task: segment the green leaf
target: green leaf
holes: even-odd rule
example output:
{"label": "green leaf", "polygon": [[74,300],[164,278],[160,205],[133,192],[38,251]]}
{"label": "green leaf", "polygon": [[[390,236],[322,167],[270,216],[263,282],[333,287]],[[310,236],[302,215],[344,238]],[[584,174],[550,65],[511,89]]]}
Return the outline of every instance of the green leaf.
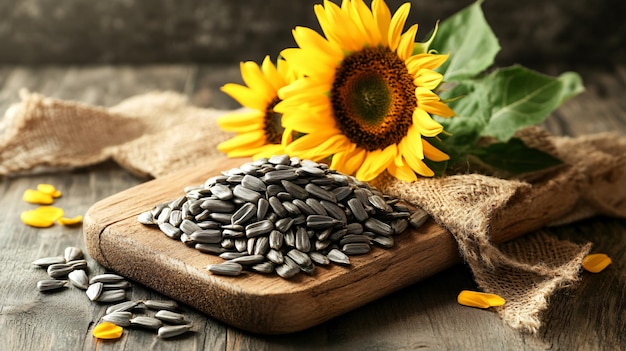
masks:
{"label": "green leaf", "polygon": [[[559,106],[565,100],[584,90],[580,78],[574,73],[564,73],[560,77],[555,78],[538,73],[519,66],[514,66],[497,70],[481,81],[481,90],[487,92],[482,98],[488,100],[488,122],[481,134],[485,136],[492,136],[501,141],[506,141],[518,130],[525,127],[542,123],[549,114]],[[472,98],[481,98],[477,95]]]}
{"label": "green leaf", "polygon": [[536,171],[556,166],[563,162],[557,158],[538,149],[530,148],[523,143],[523,141],[517,138],[511,138],[505,143],[494,143],[483,149],[476,149],[472,153],[485,163],[498,169],[506,171],[514,175],[519,174]]}
{"label": "green leaf", "polygon": [[437,70],[444,75],[444,80],[450,82],[473,77],[480,73],[493,64],[496,55],[500,49],[497,38],[486,21],[481,8],[482,1],[478,1],[453,15],[440,24],[438,32],[430,46],[442,54],[450,53],[450,58]]}

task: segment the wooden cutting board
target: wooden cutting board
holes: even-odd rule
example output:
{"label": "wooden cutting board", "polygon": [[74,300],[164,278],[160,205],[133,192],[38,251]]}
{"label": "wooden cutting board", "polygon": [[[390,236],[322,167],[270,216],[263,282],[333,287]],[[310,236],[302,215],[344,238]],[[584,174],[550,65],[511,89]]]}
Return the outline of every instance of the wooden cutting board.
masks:
{"label": "wooden cutting board", "polygon": [[222,262],[222,258],[202,253],[166,236],[156,227],[144,226],[137,221],[137,216],[157,204],[174,199],[184,194],[184,187],[203,183],[206,179],[232,167],[236,167],[249,160],[224,158],[207,165],[199,166],[147,182],[102,200],[90,208],[84,219],[84,231],[86,246],[92,257],[105,267],[156,290],[174,299],[187,304],[221,321],[244,330],[266,334],[283,334],[302,330],[318,324],[407,286],[447,268],[460,261],[457,246],[451,234],[430,220],[418,230],[413,228],[396,237],[395,247],[388,249],[375,248],[367,255],[351,256],[351,266],[318,267],[313,275],[299,274],[294,279],[286,280],[274,275],[269,276],[247,272],[237,277],[214,276],[203,267],[209,264]]}

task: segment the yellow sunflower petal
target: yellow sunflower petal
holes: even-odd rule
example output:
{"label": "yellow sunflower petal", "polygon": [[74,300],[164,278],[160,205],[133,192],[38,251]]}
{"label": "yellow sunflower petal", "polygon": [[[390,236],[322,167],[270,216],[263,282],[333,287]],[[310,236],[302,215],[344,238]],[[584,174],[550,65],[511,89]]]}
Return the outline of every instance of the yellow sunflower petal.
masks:
{"label": "yellow sunflower petal", "polygon": [[414,75],[421,69],[427,69],[434,70],[440,66],[448,59],[449,55],[445,55],[431,54],[424,53],[412,56],[408,59],[406,64],[408,69],[410,73]]}
{"label": "yellow sunflower petal", "polygon": [[309,159],[317,161],[325,158],[334,154],[342,151],[349,150],[353,144],[342,134],[336,134],[331,136],[325,140],[316,147],[301,151],[295,155],[305,159]]}
{"label": "yellow sunflower petal", "polygon": [[430,177],[434,176],[434,172],[420,159],[416,157],[413,153],[408,152],[403,155],[406,162],[416,173],[422,176]]}
{"label": "yellow sunflower petal", "polygon": [[264,116],[262,112],[254,110],[249,112],[233,113],[223,115],[217,118],[217,123],[219,127],[225,130],[230,131],[247,131],[250,125],[257,125],[261,124],[262,128],[263,118]]}
{"label": "yellow sunflower petal", "polygon": [[349,12],[351,17],[360,31],[362,32],[364,37],[366,37],[366,42],[371,48],[380,44],[380,34],[372,13],[363,0],[354,0],[350,1],[344,1],[342,7],[343,9],[345,3],[345,10]]}
{"label": "yellow sunflower petal", "polygon": [[304,111],[298,111],[283,117],[283,125],[293,129],[299,132],[308,134],[310,133],[314,133],[320,129],[320,125],[335,127],[335,121],[333,117],[326,114],[311,114]]}
{"label": "yellow sunflower petal", "polygon": [[408,29],[401,37],[397,50],[397,54],[403,61],[409,58],[412,54],[416,35],[417,33],[418,27],[417,23]]}
{"label": "yellow sunflower petal", "polygon": [[423,145],[421,142],[421,135],[419,129],[416,125],[412,125],[407,132],[407,136],[400,141],[399,148],[399,153],[404,154],[407,150],[407,149],[420,159],[424,159],[423,149]]}
{"label": "yellow sunflower petal", "polygon": [[449,160],[450,158],[448,155],[435,147],[427,141],[423,139],[422,140],[422,144],[423,148],[424,156],[430,160],[437,162],[440,162]]}
{"label": "yellow sunflower petal", "polygon": [[419,87],[423,87],[430,90],[434,90],[441,82],[444,76],[439,73],[429,69],[420,69],[416,75],[415,74],[414,84]]}
{"label": "yellow sunflower petal", "polygon": [[294,38],[299,47],[306,50],[313,50],[317,52],[324,53],[326,61],[332,62],[334,63],[343,59],[343,53],[340,47],[335,42],[330,42],[324,38],[318,33],[312,29],[305,27],[297,26],[292,32]]}
{"label": "yellow sunflower petal", "polygon": [[440,101],[440,97],[436,94],[430,90],[424,87],[419,87],[419,86],[415,88],[415,93],[417,100],[418,98],[418,104],[435,101]]}
{"label": "yellow sunflower petal", "polygon": [[409,13],[410,9],[410,3],[405,3],[396,11],[391,20],[390,25],[388,32],[388,42],[389,48],[393,51],[395,51],[400,43],[402,30],[404,29],[405,23]]}
{"label": "yellow sunflower petal", "polygon": [[280,155],[285,153],[285,149],[283,145],[279,144],[267,144],[260,148],[259,148],[257,152],[253,153],[253,159],[257,159],[265,157],[269,158],[270,157],[274,155]]}
{"label": "yellow sunflower petal", "polygon": [[388,45],[388,40],[387,33],[388,33],[391,20],[391,14],[389,9],[386,4],[384,0],[373,0],[371,6],[375,22],[377,23],[380,34],[381,33],[380,43],[383,47]]}
{"label": "yellow sunflower petal", "polygon": [[[281,56],[285,58],[289,63],[290,67],[302,74],[304,76],[313,76],[322,80],[332,79],[334,75],[334,65],[330,66],[326,64],[327,62],[325,55],[321,52],[309,50],[306,51],[298,48],[288,48],[281,51]],[[311,62],[317,62],[314,66]]]}
{"label": "yellow sunflower petal", "polygon": [[428,137],[432,137],[436,136],[443,131],[443,126],[434,120],[427,112],[420,108],[416,108],[413,114],[413,121],[414,125],[419,129],[420,134]]}
{"label": "yellow sunflower petal", "polygon": [[[354,51],[362,49],[365,43],[365,37],[359,30],[357,26],[347,12],[342,10],[341,8],[331,1],[325,0],[324,3],[324,8],[327,20],[330,22],[331,26],[330,30],[332,31],[331,37],[329,39],[334,40],[342,48],[348,51]],[[324,33],[329,37],[328,33]]]}
{"label": "yellow sunflower petal", "polygon": [[225,153],[229,153],[239,149],[245,150],[250,148],[262,146],[266,142],[265,135],[263,130],[258,130],[252,132],[240,134],[232,138],[221,143],[217,146],[218,150]]}
{"label": "yellow sunflower petal", "polygon": [[413,182],[417,180],[417,176],[411,167],[405,164],[399,166],[393,163],[387,167],[388,172],[393,176],[398,179],[409,182]]}
{"label": "yellow sunflower petal", "polygon": [[232,83],[228,83],[221,87],[222,91],[230,96],[237,101],[243,106],[262,111],[264,111],[268,105],[271,101],[270,97],[261,96],[251,89],[245,86],[240,85]]}
{"label": "yellow sunflower petal", "polygon": [[421,108],[431,114],[446,118],[451,117],[455,115],[454,111],[443,102],[438,101],[436,102],[427,102],[419,105]]}
{"label": "yellow sunflower petal", "polygon": [[361,148],[357,148],[354,143],[350,148],[350,149],[334,154],[332,158],[330,168],[341,172],[347,174],[354,174],[358,169],[363,162],[367,154],[366,150]]}
{"label": "yellow sunflower petal", "polygon": [[250,61],[240,63],[240,69],[243,80],[246,85],[253,91],[261,96],[265,97],[266,100],[272,100],[276,95],[276,91],[273,87],[267,80],[257,63]]}
{"label": "yellow sunflower petal", "polygon": [[272,87],[273,91],[278,91],[281,87],[287,84],[287,82],[284,75],[280,73],[268,55],[264,59],[261,66],[262,73],[266,77],[267,81]]}
{"label": "yellow sunflower petal", "polygon": [[391,164],[392,164],[396,156],[398,149],[396,144],[392,144],[381,150],[376,150],[368,153],[366,158],[356,174],[356,178],[363,181],[368,181],[373,179],[386,169]]}
{"label": "yellow sunflower petal", "polygon": [[72,218],[62,217],[57,220],[58,223],[64,226],[71,226],[76,225],[81,223],[83,219],[83,215],[79,215]]}

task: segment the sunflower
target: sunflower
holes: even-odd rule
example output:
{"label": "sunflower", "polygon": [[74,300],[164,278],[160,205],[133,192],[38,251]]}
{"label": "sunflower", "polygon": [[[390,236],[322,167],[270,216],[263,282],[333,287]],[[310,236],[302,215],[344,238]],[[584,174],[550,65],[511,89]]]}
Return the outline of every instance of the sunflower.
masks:
{"label": "sunflower", "polygon": [[430,114],[449,118],[455,113],[433,92],[444,78],[434,70],[449,57],[413,49],[425,47],[415,44],[417,24],[402,33],[411,5],[405,2],[392,16],[384,1],[374,0],[370,8],[361,0],[344,0],[340,7],[329,0],[314,8],[324,36],[309,28],[297,26],[292,32],[298,47],[282,50],[281,55],[301,77],[279,90],[280,101],[273,109],[283,114],[283,127],[305,134],[286,146],[287,153],[298,157],[319,160],[331,157],[330,167],[347,174],[355,174],[358,179],[367,181],[374,178],[385,170],[397,178],[408,181],[417,181],[417,175],[433,176],[434,172],[424,163],[424,158],[437,162],[448,160],[448,156],[422,137],[437,137],[444,129]]}
{"label": "sunflower", "polygon": [[277,93],[279,89],[294,81],[296,77],[285,61],[280,58],[275,66],[267,55],[259,68],[257,63],[250,61],[240,63],[240,69],[243,80],[246,86],[230,83],[222,86],[221,90],[236,100],[243,106],[249,108],[242,112],[238,112],[225,115],[218,118],[217,123],[222,129],[238,133],[235,137],[219,144],[217,148],[231,157],[253,156],[255,158],[268,157],[272,155],[285,153],[284,146],[291,141],[291,131],[283,129],[281,121],[282,115],[274,110],[274,106],[280,102]]}

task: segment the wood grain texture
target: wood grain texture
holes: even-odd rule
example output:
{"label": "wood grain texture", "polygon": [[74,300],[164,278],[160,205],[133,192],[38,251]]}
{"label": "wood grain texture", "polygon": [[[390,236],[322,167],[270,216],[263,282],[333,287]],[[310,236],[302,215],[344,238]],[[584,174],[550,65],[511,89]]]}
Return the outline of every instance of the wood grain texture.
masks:
{"label": "wood grain texture", "polygon": [[[598,217],[565,226],[545,229],[550,235],[580,243],[594,242],[593,252],[605,252],[613,258],[613,264],[601,274],[582,273],[580,282],[555,294],[550,301],[550,308],[543,313],[544,327],[535,336],[521,334],[505,326],[494,312],[463,307],[456,303],[456,296],[461,289],[476,289],[471,273],[465,265],[459,264],[416,284],[411,285],[307,330],[285,335],[259,335],[228,326],[188,306],[182,306],[183,313],[195,324],[195,332],[167,341],[158,340],[153,333],[128,328],[121,340],[110,342],[96,341],[90,333],[108,305],[91,303],[81,291],[72,289],[52,294],[39,294],[35,288],[36,281],[45,277],[45,272],[32,268],[30,262],[39,257],[59,254],[65,246],[77,245],[85,249],[82,229],[57,226],[41,229],[26,227],[19,221],[19,213],[33,207],[21,201],[22,190],[44,182],[57,185],[65,195],[56,202],[70,214],[85,213],[94,203],[143,182],[111,163],[79,170],[0,178],[0,286],[0,349],[13,350],[260,350],[414,350],[626,350],[626,220]],[[22,87],[51,96],[110,106],[129,96],[152,90],[170,89],[187,94],[196,105],[231,109],[236,105],[218,91],[223,82],[240,80],[236,65],[154,65],[150,66],[33,67],[0,66],[0,112],[18,100],[17,91]],[[546,121],[545,128],[557,135],[574,135],[610,131],[626,134],[626,66],[622,64],[595,67],[563,62],[535,68],[550,74],[561,73],[566,67],[581,72],[587,91],[567,102]],[[129,299],[166,298],[161,293],[140,284],[133,284]],[[107,270],[90,258],[90,274],[97,274]]]}

